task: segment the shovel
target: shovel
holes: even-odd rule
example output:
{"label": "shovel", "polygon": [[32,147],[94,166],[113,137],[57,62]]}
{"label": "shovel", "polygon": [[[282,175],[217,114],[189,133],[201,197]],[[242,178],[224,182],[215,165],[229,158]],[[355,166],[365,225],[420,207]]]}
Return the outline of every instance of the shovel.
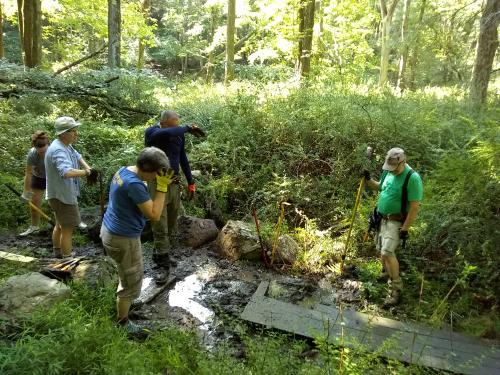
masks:
{"label": "shovel", "polygon": [[[52,218],[50,217],[44,212],[34,204],[30,201],[28,201],[28,205],[34,210],[40,214],[43,217],[53,226],[55,226],[55,224]],[[24,201],[21,194],[11,185],[5,182],[4,186],[8,188],[11,192],[18,196],[18,197]]]}

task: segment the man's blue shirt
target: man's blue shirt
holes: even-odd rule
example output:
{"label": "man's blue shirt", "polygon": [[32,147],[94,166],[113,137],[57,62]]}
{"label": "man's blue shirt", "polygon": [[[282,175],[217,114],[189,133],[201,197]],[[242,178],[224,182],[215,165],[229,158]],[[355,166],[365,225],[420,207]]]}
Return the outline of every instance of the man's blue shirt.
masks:
{"label": "man's blue shirt", "polygon": [[162,129],[158,123],[146,129],[145,134],[145,145],[149,147],[152,146],[159,148],[164,151],[168,158],[170,163],[170,165],[176,175],[179,174],[179,168],[183,171],[189,184],[194,183],[188,159],[185,150],[185,139],[184,135],[189,129],[185,126],[178,126],[163,128]]}
{"label": "man's blue shirt", "polygon": [[145,202],[151,199],[145,184],[136,174],[124,167],[122,167],[113,177],[110,187],[108,207],[104,216],[103,222],[108,231],[113,234],[126,237],[139,237],[145,225],[145,218],[137,205]]}

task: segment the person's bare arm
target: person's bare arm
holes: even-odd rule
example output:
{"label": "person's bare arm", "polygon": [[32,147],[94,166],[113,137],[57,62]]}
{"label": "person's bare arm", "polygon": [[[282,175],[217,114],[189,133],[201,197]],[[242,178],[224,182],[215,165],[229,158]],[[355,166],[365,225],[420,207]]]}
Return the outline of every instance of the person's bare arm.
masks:
{"label": "person's bare arm", "polygon": [[87,174],[90,174],[90,169],[91,169],[90,167],[83,158],[80,158],[79,163],[83,170],[88,171]]}
{"label": "person's bare arm", "polygon": [[28,164],[27,164],[25,169],[24,186],[24,192],[27,192],[31,191],[30,183],[31,179],[32,172],[33,168],[32,165]]}
{"label": "person's bare arm", "polygon": [[367,186],[372,189],[378,191],[380,186],[380,182],[372,179],[368,180],[365,180]]}
{"label": "person's bare arm", "polygon": [[409,211],[405,221],[403,225],[401,228],[402,231],[408,231],[415,219],[419,211],[420,203],[420,201],[411,201]]}
{"label": "person's bare arm", "polygon": [[159,220],[164,207],[165,197],[165,193],[158,191],[156,191],[154,200],[149,200],[141,204],[137,204],[139,208],[145,217],[153,221],[157,221]]}

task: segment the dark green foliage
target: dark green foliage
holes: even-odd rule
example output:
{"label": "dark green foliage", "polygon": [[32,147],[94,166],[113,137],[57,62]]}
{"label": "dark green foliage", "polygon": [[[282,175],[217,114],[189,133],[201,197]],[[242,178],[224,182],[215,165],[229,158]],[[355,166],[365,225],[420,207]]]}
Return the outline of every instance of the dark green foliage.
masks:
{"label": "dark green foliage", "polygon": [[[107,94],[111,101],[123,96],[126,105],[157,114],[163,102],[180,113],[184,124],[196,123],[208,133],[205,139],[185,136],[192,168],[201,170],[196,201],[186,204],[188,211],[202,216],[206,201],[217,201],[227,218],[251,220],[251,206],[255,205],[264,228],[272,228],[277,221],[280,201],[288,201],[292,206],[286,210],[284,227],[294,234],[295,227],[305,227],[305,216],[313,220],[318,230],[329,229],[333,237],[344,235],[348,226],[362,167],[368,167],[377,179],[386,150],[397,145],[407,150],[409,164],[424,178],[424,201],[402,259],[416,271],[437,279],[441,287],[435,300],[443,297],[459,277],[467,263],[479,267],[468,279],[473,291],[497,302],[494,290],[498,289],[499,267],[495,247],[499,242],[498,123],[498,114],[493,108],[474,113],[454,94],[442,97],[434,94],[412,93],[398,99],[388,92],[380,93],[361,87],[357,91],[315,83],[305,88],[282,83],[270,84],[236,82],[221,95],[218,86],[208,86],[193,82],[171,86],[150,75],[123,74],[125,79],[113,82],[111,88],[99,88],[98,92]],[[133,164],[138,151],[143,147],[143,129],[156,120],[156,116],[119,114],[113,117],[102,107],[87,104],[77,98],[24,96],[3,102],[0,120],[2,142],[1,157],[5,162],[2,179],[17,178],[20,185],[31,132],[41,126],[51,130],[53,119],[61,114],[72,115],[82,120],[77,148],[91,165],[103,171],[106,184],[119,166]],[[354,226],[349,257],[362,256],[360,243],[366,229],[365,217],[373,207],[377,195],[367,191]],[[72,83],[95,85],[111,76],[113,72],[90,72],[86,74],[70,74],[57,80],[57,84],[67,88]],[[16,209],[18,201],[7,200],[2,203],[5,226],[24,222],[27,214]],[[98,205],[98,187],[83,186],[82,205]],[[327,246],[322,248],[320,266],[336,260],[336,252]],[[443,272],[427,275],[428,261],[442,264]],[[408,288],[418,292],[418,275],[408,274]],[[365,159],[367,145],[376,148],[376,158],[371,161]],[[377,285],[373,284],[370,292],[377,299],[381,293]],[[296,268],[320,273],[325,270],[312,270],[310,266]],[[454,301],[457,296],[452,294],[449,300]]]}

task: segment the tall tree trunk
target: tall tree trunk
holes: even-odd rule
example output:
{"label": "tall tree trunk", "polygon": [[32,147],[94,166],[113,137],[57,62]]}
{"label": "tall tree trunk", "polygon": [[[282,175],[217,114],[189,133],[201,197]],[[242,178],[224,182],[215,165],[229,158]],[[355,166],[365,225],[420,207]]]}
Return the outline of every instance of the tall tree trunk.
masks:
{"label": "tall tree trunk", "polygon": [[3,33],[3,15],[2,0],[0,0],[0,59],[4,58],[4,52]]}
{"label": "tall tree trunk", "polygon": [[404,91],[407,85],[406,78],[406,68],[409,50],[408,37],[408,27],[410,10],[411,4],[411,0],[405,0],[404,5],[403,16],[403,20],[401,28],[401,41],[402,49],[399,64],[398,78],[397,83],[397,87],[401,93]]}
{"label": "tall tree trunk", "polygon": [[33,0],[33,28],[32,32],[33,34],[31,43],[32,53],[31,51],[32,62],[32,66],[40,66],[42,61],[42,34],[41,11],[41,0]]}
{"label": "tall tree trunk", "polygon": [[309,75],[312,50],[315,6],[315,0],[301,0],[299,11],[299,33],[300,33],[298,45],[297,71],[301,79],[305,78]]}
{"label": "tall tree trunk", "polygon": [[500,20],[500,0],[487,0],[480,22],[480,28],[476,52],[476,57],[472,75],[469,97],[474,104],[483,104],[486,100],[488,86],[495,54],[499,44],[498,37],[498,27]]}
{"label": "tall tree trunk", "polygon": [[17,0],[18,10],[18,24],[20,40],[21,60],[25,62],[24,53],[24,27],[23,6],[23,0]]}
{"label": "tall tree trunk", "polygon": [[388,78],[389,61],[390,49],[390,30],[393,16],[397,5],[399,0],[394,0],[388,5],[386,0],[380,0],[381,16],[381,27],[382,31],[381,36],[381,60],[380,67],[379,86],[382,87],[386,85]]}
{"label": "tall tree trunk", "polygon": [[[212,83],[213,79],[214,63],[214,56],[212,47],[209,51],[208,57],[206,65],[206,77],[205,79],[207,83]],[[215,34],[217,20],[217,8],[215,7],[211,7],[210,33],[210,43],[213,43],[214,38]]]}
{"label": "tall tree trunk", "polygon": [[23,59],[25,66],[32,68],[41,64],[41,0],[18,0],[18,19],[21,44],[23,55]]}
{"label": "tall tree trunk", "polygon": [[420,52],[420,34],[419,30],[422,24],[424,14],[427,3],[427,0],[422,0],[419,13],[418,22],[416,26],[416,35],[415,40],[413,46],[413,50],[410,57],[408,65],[408,72],[409,70],[407,82],[408,86],[411,90],[415,90],[415,79],[417,63]]}
{"label": "tall tree trunk", "polygon": [[23,28],[24,32],[23,37],[23,48],[25,55],[25,64],[28,68],[33,66],[32,52],[33,28],[34,30],[33,17],[33,2],[30,0],[23,0],[23,19],[24,23]]}
{"label": "tall tree trunk", "polygon": [[225,76],[225,84],[228,84],[234,77],[234,56],[235,24],[235,10],[236,0],[228,0],[228,9],[227,32],[226,57]]}
{"label": "tall tree trunk", "polygon": [[[143,38],[139,39],[138,55],[137,68],[141,70],[144,66],[145,60],[144,56],[145,54],[145,46]],[[151,0],[143,0],[141,9],[144,16],[145,21],[149,26],[149,13],[151,4]]]}
{"label": "tall tree trunk", "polygon": [[113,68],[120,67],[121,32],[121,0],[108,0],[108,44],[109,42],[108,51],[108,67]]}

